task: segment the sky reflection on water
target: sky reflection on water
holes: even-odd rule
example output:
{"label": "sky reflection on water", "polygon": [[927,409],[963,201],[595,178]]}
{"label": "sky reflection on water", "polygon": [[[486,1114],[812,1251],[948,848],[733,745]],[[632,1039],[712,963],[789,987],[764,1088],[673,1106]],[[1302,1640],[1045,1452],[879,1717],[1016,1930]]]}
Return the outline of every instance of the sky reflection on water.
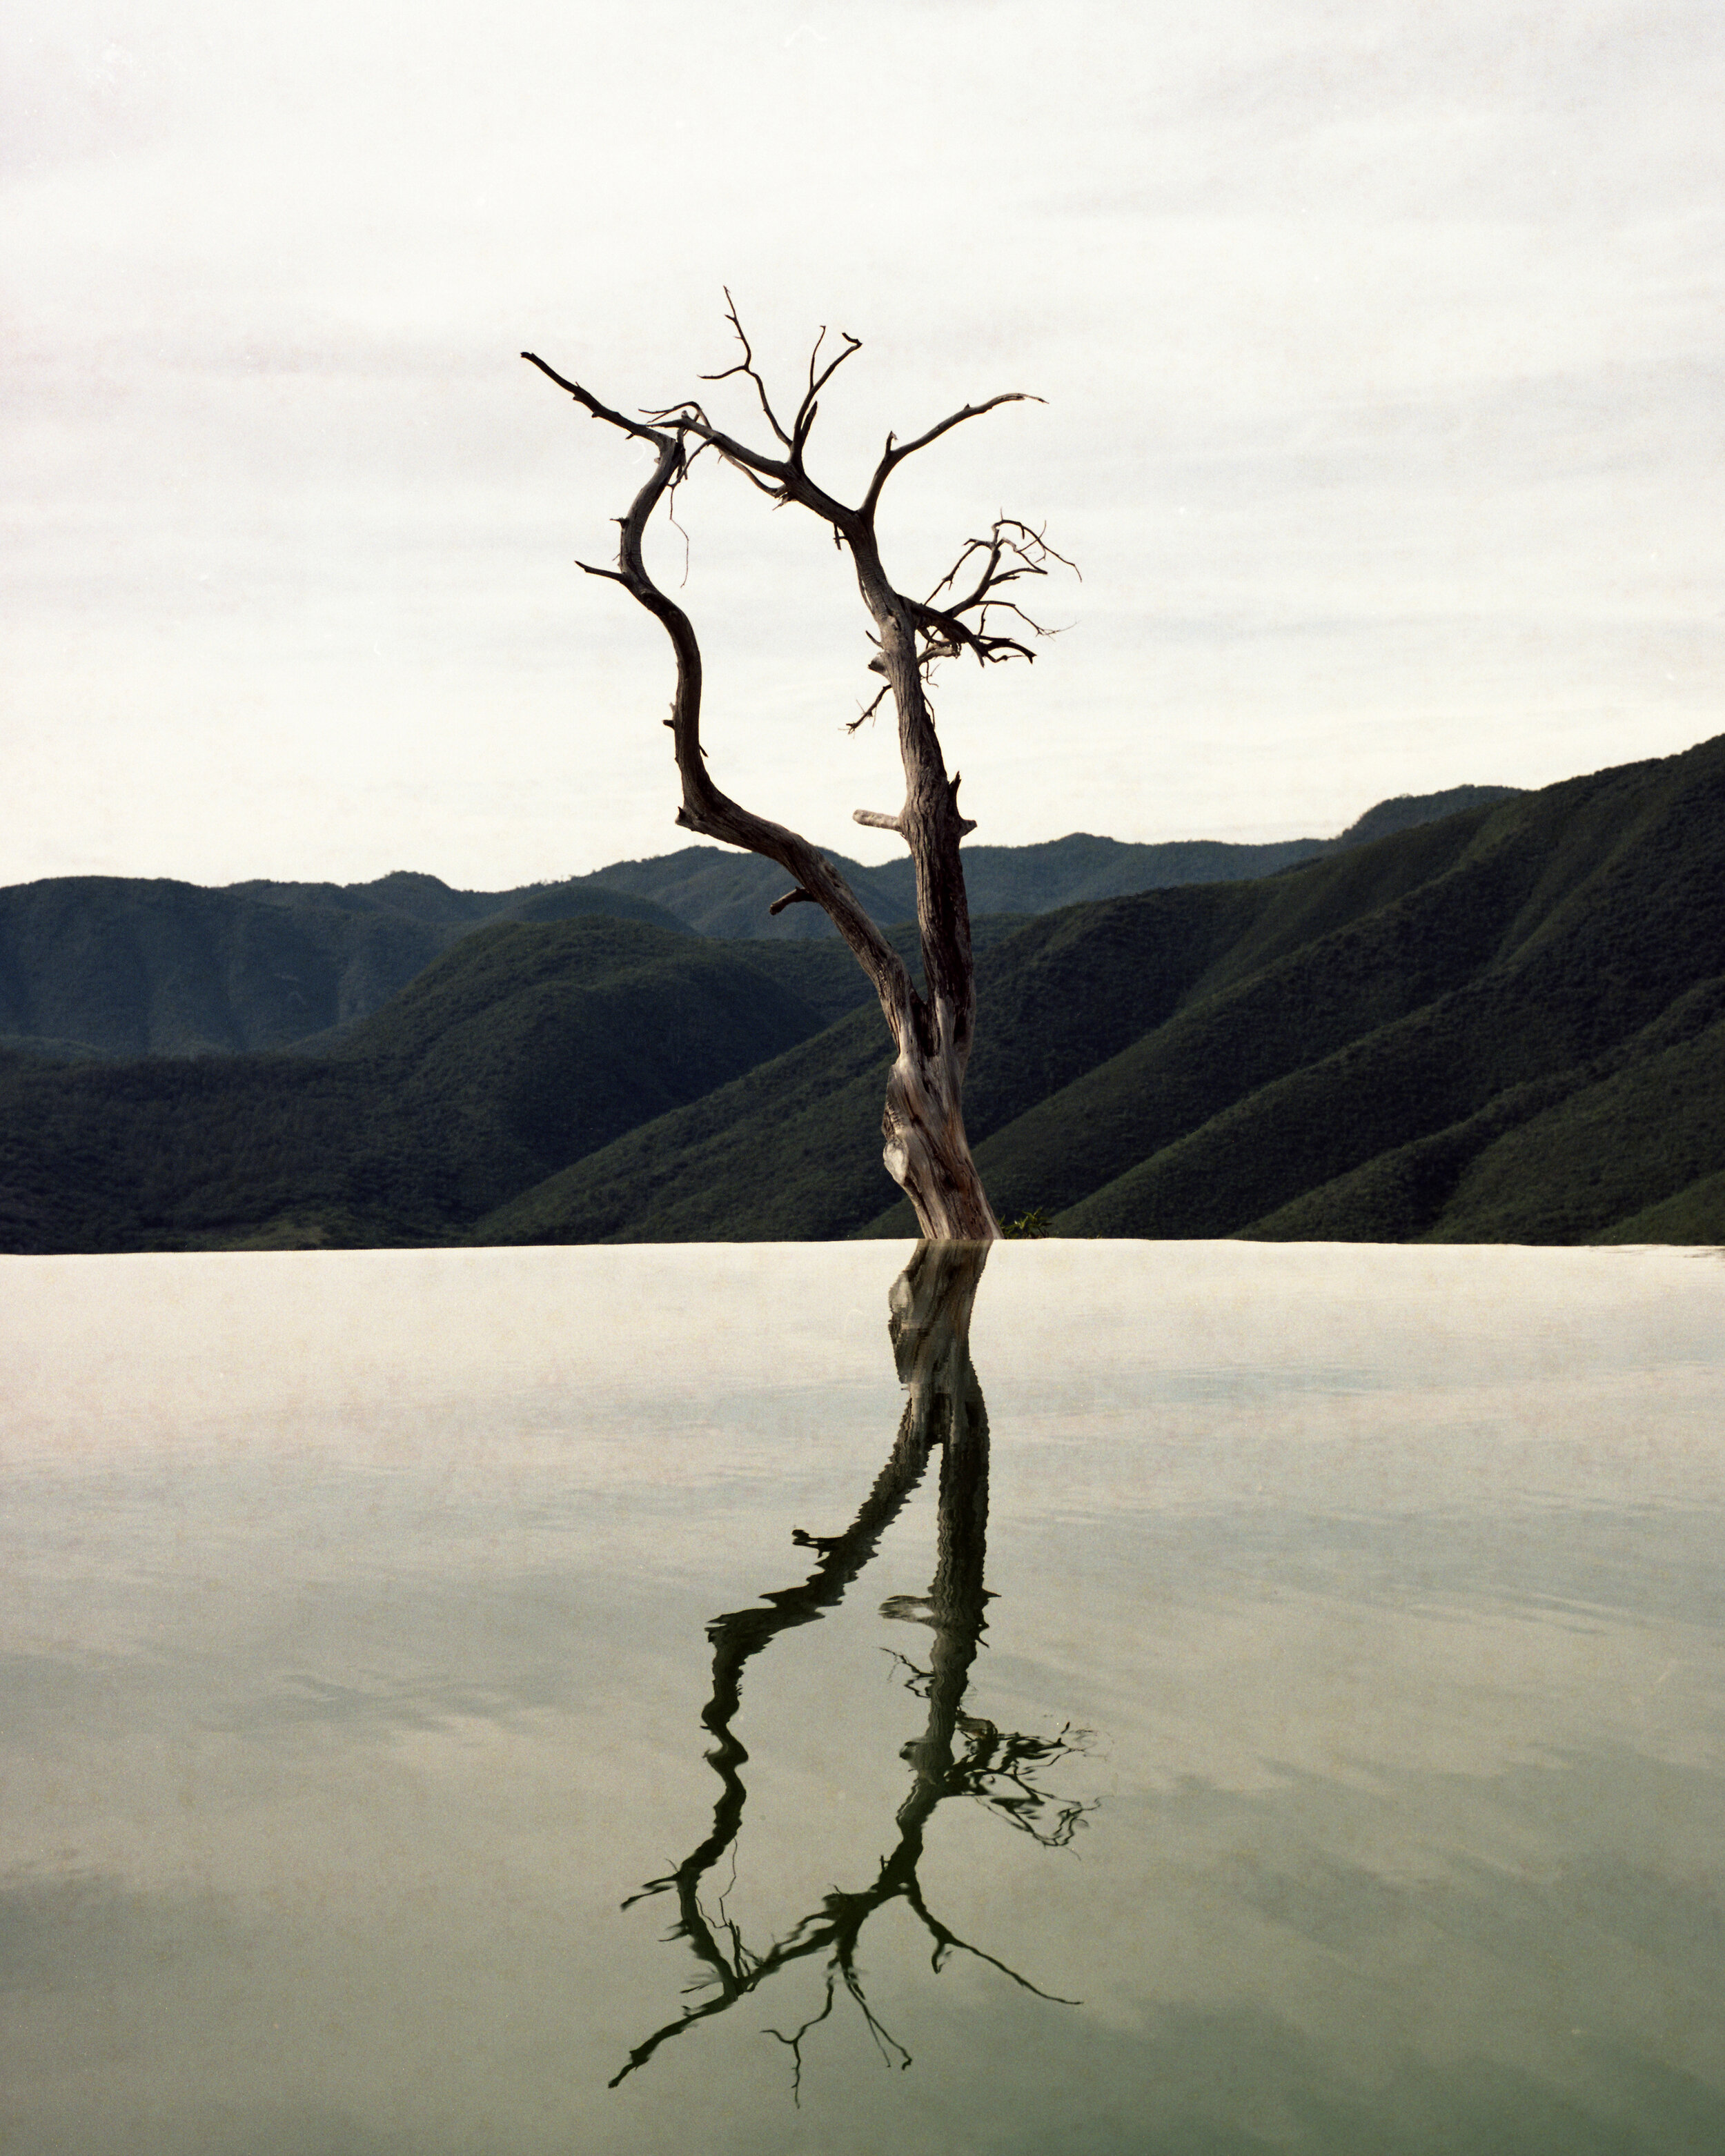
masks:
{"label": "sky reflection on water", "polygon": [[1725,1664],[1720,1573],[1725,1267],[1712,1254],[1046,1244],[999,1247],[938,1326],[888,1336],[888,1292],[906,1255],[880,1245],[8,1260],[0,1323],[8,1567],[0,1589],[0,2148],[147,2156],[572,2149],[1139,2151],[1708,2150],[1725,2145]]}

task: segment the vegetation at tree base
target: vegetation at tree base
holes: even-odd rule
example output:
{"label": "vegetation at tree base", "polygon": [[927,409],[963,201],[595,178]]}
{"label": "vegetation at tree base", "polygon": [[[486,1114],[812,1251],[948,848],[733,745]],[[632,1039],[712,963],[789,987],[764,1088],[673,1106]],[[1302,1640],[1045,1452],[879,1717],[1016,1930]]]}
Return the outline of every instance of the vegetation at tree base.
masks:
{"label": "vegetation at tree base", "polygon": [[[716,937],[823,946],[794,979],[828,983],[810,998],[832,1018],[873,999],[820,907],[793,906],[774,920],[766,909],[783,888],[783,872],[760,858],[711,846],[692,846],[655,860],[614,864],[588,876],[498,892],[456,891],[433,876],[399,871],[362,886],[249,881],[217,891],[169,880],[74,876],[0,889],[0,1044],[56,1058],[234,1052],[329,1045],[321,1038],[369,1016],[459,939],[501,921],[545,922],[602,915]],[[965,849],[973,915],[1038,914],[1075,902],[1180,883],[1243,879],[1509,792],[1510,788],[1466,787],[1379,803],[1336,839],[1294,839],[1255,846],[1197,840],[1144,847],[1077,834],[1044,845]],[[914,921],[914,895],[908,860],[874,870],[831,856],[883,926]],[[757,953],[756,964],[791,965]]]}
{"label": "vegetation at tree base", "polygon": [[[969,1070],[966,1108],[978,1161],[1001,1216],[1045,1215],[1053,1234],[1301,1239],[1725,1242],[1725,738],[1676,757],[1622,767],[1395,832],[1260,880],[1173,887],[991,927],[976,970],[985,1024]],[[67,1065],[15,1053],[0,1058],[0,1245],[21,1250],[275,1247],[296,1244],[820,1238],[915,1232],[878,1158],[880,1084],[891,1046],[868,985],[838,942],[711,941],[644,923],[585,918],[470,931],[384,1008],[319,1052]]]}
{"label": "vegetation at tree base", "polygon": [[1011,1220],[1003,1223],[1002,1234],[1004,1238],[1010,1240],[1039,1240],[1049,1237],[1054,1233],[1046,1214],[1040,1208],[1034,1208]]}

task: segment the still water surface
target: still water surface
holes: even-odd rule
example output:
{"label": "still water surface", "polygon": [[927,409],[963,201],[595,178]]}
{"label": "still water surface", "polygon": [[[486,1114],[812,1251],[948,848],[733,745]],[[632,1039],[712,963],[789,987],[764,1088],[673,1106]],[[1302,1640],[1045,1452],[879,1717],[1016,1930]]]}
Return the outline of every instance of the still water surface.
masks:
{"label": "still water surface", "polygon": [[904,2156],[1436,2156],[1725,2149],[1725,1263],[1714,1253],[1045,1243],[917,1255],[879,1245],[0,1260],[0,1400],[7,1560],[0,1585],[0,2148],[10,2156],[649,2156],[904,2151]]}

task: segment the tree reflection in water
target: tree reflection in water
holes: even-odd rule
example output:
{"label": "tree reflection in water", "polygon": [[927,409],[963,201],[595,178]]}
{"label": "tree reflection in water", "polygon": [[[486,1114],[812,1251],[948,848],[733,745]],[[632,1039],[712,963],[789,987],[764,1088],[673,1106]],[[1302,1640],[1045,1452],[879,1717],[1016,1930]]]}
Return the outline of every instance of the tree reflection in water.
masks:
{"label": "tree reflection in water", "polygon": [[[906,1903],[932,1941],[935,1972],[957,1951],[989,1964],[1019,1987],[1055,2004],[1068,2005],[952,1931],[927,1906],[917,1874],[928,1820],[948,1797],[969,1796],[1047,1846],[1065,1846],[1094,1804],[1053,1797],[1039,1785],[1048,1763],[1084,1748],[1084,1734],[1066,1727],[1051,1739],[1008,1732],[960,1710],[984,1625],[988,1436],[985,1405],[968,1357],[969,1321],[988,1245],[922,1241],[891,1291],[889,1330],[906,1401],[892,1451],[849,1528],[830,1538],[793,1531],[793,1540],[819,1555],[808,1579],[711,1622],[712,1691],[701,1719],[716,1743],[706,1757],[722,1785],[710,1832],[674,1872],[648,1883],[624,1907],[659,1894],[675,1894],[679,1917],[668,1937],[687,1941],[703,1967],[690,1990],[706,1995],[636,2046],[610,2087],[644,2066],[668,2040],[736,2005],[793,1964],[824,1958],[824,2004],[794,2031],[768,2030],[793,2051],[793,2094],[800,2086],[804,2039],[831,2015],[840,1986],[854,2002],[885,2060],[908,2067],[912,2056],[870,2010],[857,1964],[858,1943],[870,1917],[892,1902]],[[747,1792],[739,1771],[749,1756],[734,1732],[744,1666],[783,1630],[815,1621],[839,1602],[921,1480],[933,1446],[941,1447],[936,1572],[927,1597],[891,1597],[881,1614],[925,1624],[932,1634],[927,1667],[897,1655],[909,1690],[928,1704],[927,1727],[901,1753],[911,1769],[911,1787],[896,1815],[898,1840],[866,1887],[837,1891],[762,1952],[750,1948],[719,1897],[715,1916],[702,1901],[708,1874],[738,1840]]]}

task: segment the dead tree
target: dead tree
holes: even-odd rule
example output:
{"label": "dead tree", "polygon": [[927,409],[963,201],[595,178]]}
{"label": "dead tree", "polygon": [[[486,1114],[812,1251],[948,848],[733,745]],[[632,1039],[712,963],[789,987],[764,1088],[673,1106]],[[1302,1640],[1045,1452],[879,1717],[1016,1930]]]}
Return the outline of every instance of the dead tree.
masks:
{"label": "dead tree", "polygon": [[[676,681],[670,721],[683,796],[675,821],[690,831],[769,857],[786,870],[793,885],[769,911],[805,901],[822,905],[875,986],[897,1051],[883,1109],[884,1164],[911,1199],[925,1239],[988,1240],[1000,1232],[970,1152],[962,1113],[962,1086],[974,1034],[975,1000],[969,918],[959,848],[973,825],[957,808],[958,774],[946,771],[927,695],[930,670],[939,660],[968,653],[982,665],[1034,656],[1024,636],[1046,634],[1006,591],[1060,560],[1037,530],[1014,518],[997,518],[985,536],[967,540],[951,569],[925,600],[910,598],[892,585],[881,560],[875,523],[884,485],[903,462],[968,419],[1025,396],[1010,392],[962,408],[906,443],[891,434],[859,505],[842,503],[809,476],[804,462],[823,389],[860,342],[842,333],[839,350],[823,363],[824,330],[809,359],[806,385],[788,426],[778,416],[732,305],[728,316],[743,354],[733,367],[704,381],[742,378],[752,387],[773,443],[757,449],[717,427],[696,399],[631,418],[607,406],[532,353],[522,354],[595,418],[654,449],[655,466],[622,520],[617,569],[583,568],[621,583],[666,629],[675,656]],[[855,726],[891,696],[906,788],[896,814],[857,810],[858,822],[900,833],[913,860],[924,985],[922,989],[836,869],[801,835],[742,808],[712,782],[699,737],[702,660],[690,617],[651,580],[644,559],[644,535],[652,514],[709,449],[778,504],[795,503],[822,519],[851,556],[877,650],[870,665],[886,681]]]}

